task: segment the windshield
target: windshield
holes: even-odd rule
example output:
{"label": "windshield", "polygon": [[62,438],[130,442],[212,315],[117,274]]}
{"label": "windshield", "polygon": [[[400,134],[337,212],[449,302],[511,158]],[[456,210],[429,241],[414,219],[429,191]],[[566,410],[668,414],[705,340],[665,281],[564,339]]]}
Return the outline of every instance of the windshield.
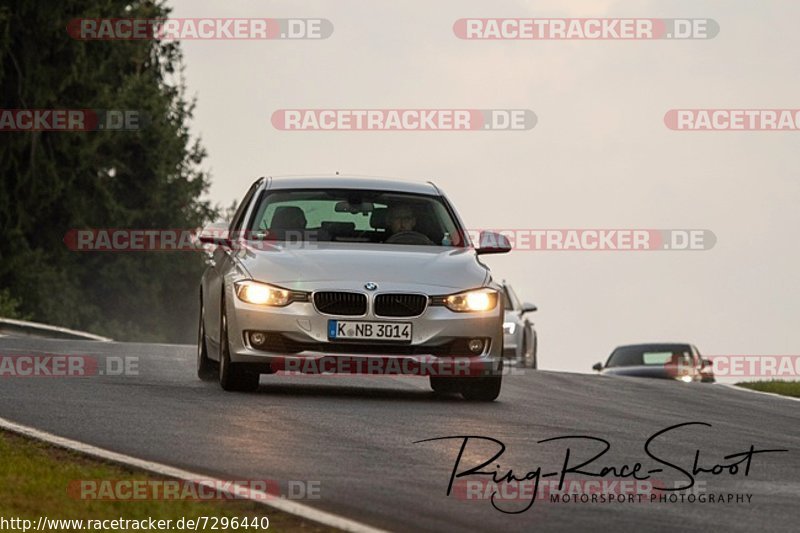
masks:
{"label": "windshield", "polygon": [[260,199],[248,228],[250,238],[275,241],[294,242],[312,241],[323,242],[350,242],[423,245],[434,246],[465,246],[458,227],[449,210],[440,197],[383,191],[339,190],[280,190],[264,194]]}
{"label": "windshield", "polygon": [[630,346],[618,348],[612,353],[606,366],[610,367],[633,366],[639,366],[643,365],[648,366],[681,365],[689,365],[692,361],[692,355],[691,348],[687,345],[656,345],[652,346]]}

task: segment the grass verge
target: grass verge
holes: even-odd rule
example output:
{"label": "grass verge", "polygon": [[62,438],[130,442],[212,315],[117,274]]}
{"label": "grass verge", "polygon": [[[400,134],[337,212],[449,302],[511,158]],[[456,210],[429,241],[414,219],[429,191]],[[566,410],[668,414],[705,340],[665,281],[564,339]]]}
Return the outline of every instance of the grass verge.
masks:
{"label": "grass verge", "polygon": [[[34,528],[42,515],[50,519],[72,519],[95,520],[118,519],[141,520],[151,518],[158,520],[172,520],[173,528],[179,519],[196,519],[200,517],[235,518],[259,519],[265,516],[269,518],[269,531],[284,531],[327,532],[336,530],[245,500],[231,500],[196,501],[184,499],[156,500],[102,500],[82,499],[74,492],[68,492],[68,487],[77,480],[160,480],[165,478],[102,461],[11,433],[0,430],[0,519],[22,518],[32,520]],[[253,527],[222,528],[218,522],[216,531],[259,531]],[[47,531],[76,531],[64,526],[57,528],[51,527]],[[214,520],[205,523],[210,531]],[[123,531],[119,528],[104,531]],[[203,531],[203,524],[197,529]]]}
{"label": "grass verge", "polygon": [[740,382],[735,384],[738,386],[758,391],[778,394],[800,398],[800,381],[769,380],[769,381]]}

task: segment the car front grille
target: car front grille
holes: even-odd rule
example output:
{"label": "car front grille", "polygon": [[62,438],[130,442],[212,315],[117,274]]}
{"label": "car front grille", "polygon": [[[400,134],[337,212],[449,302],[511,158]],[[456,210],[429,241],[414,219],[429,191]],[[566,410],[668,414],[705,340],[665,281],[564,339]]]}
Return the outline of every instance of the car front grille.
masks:
{"label": "car front grille", "polygon": [[361,293],[347,292],[323,291],[314,293],[313,299],[315,307],[320,313],[332,315],[353,316],[360,316],[365,314],[367,309],[367,296]]}
{"label": "car front grille", "polygon": [[425,310],[428,300],[427,296],[416,294],[396,293],[398,294],[380,294],[375,297],[374,306],[374,312],[376,316],[393,317],[411,317],[421,315]]}

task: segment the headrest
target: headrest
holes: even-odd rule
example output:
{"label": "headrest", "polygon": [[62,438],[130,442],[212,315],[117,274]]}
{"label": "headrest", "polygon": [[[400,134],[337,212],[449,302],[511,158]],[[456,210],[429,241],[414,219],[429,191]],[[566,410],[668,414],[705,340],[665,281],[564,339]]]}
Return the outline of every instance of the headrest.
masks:
{"label": "headrest", "polygon": [[388,208],[375,208],[372,212],[370,216],[370,226],[375,229],[387,229],[387,218]]}
{"label": "headrest", "polygon": [[305,229],[307,222],[305,215],[302,209],[296,206],[281,206],[276,208],[272,218],[270,230],[288,230]]}

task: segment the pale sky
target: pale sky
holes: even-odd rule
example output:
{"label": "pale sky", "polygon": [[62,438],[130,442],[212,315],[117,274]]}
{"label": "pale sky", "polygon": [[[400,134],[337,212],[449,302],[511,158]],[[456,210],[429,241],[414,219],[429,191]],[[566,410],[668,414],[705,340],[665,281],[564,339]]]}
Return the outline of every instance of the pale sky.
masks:
{"label": "pale sky", "polygon": [[[187,85],[198,104],[192,128],[209,150],[206,166],[212,173],[211,200],[224,205],[241,196],[257,176],[340,172],[434,181],[445,190],[469,227],[522,228],[706,228],[719,239],[713,250],[696,252],[582,252],[518,251],[485,259],[497,277],[511,282],[522,299],[535,303],[541,369],[586,372],[619,344],[654,341],[694,342],[703,354],[800,354],[800,256],[792,236],[800,221],[800,132],[692,132],[667,130],[662,118],[671,108],[800,108],[800,35],[796,28],[800,5],[792,0],[752,2],[705,1],[401,1],[226,1],[172,0],[173,17],[322,17],[333,22],[333,36],[324,40],[183,41]],[[617,17],[712,18],[721,28],[715,39],[678,41],[468,41],[455,38],[452,23],[463,17]],[[286,108],[415,108],[532,109],[539,119],[533,130],[501,132],[277,131],[269,122],[273,111]]]}

